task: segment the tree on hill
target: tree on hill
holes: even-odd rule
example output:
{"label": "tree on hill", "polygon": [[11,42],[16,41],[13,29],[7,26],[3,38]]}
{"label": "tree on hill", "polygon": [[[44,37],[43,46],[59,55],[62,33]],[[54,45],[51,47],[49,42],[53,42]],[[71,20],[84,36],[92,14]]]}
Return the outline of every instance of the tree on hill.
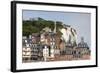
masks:
{"label": "tree on hill", "polygon": [[[54,21],[50,20],[46,20],[42,18],[39,17],[38,20],[23,20],[23,30],[22,28],[23,32],[23,36],[28,36],[33,33],[40,33],[40,30],[41,32],[43,28],[48,27],[53,31],[55,26],[54,23]],[[56,23],[57,29],[57,33],[62,34],[59,32],[59,28],[63,28],[62,22],[61,21],[57,21]]]}

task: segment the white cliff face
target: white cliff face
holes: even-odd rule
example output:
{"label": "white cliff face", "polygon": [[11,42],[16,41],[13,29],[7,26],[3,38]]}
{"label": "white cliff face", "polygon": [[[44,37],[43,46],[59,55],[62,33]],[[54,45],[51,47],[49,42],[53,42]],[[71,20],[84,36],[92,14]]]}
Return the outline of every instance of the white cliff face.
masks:
{"label": "white cliff face", "polygon": [[69,35],[66,31],[66,29],[62,28],[63,29],[60,29],[61,34],[62,32],[62,40],[65,40],[66,44],[67,43],[69,39]]}
{"label": "white cliff face", "polygon": [[41,34],[40,39],[41,42],[45,42],[45,34]]}
{"label": "white cliff face", "polygon": [[75,43],[76,43],[77,37],[77,35],[75,29],[74,29],[70,27],[66,27],[67,29],[64,28],[60,29],[59,29],[62,34],[62,39],[65,40],[66,43],[70,40],[72,44]]}
{"label": "white cliff face", "polygon": [[77,42],[77,34],[75,30],[76,29],[72,29],[72,33],[75,35],[71,35],[72,37],[72,41],[71,39],[72,43]]}

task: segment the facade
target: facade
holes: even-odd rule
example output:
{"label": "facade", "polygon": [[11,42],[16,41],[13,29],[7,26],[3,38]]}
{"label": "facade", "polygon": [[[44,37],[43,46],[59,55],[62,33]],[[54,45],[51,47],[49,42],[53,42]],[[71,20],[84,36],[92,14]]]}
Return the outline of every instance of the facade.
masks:
{"label": "facade", "polygon": [[43,60],[43,50],[41,45],[37,44],[33,44],[31,48],[31,60],[34,61],[39,61]]}
{"label": "facade", "polygon": [[[81,40],[82,41],[78,44],[76,49],[77,53],[76,55],[73,56],[84,58],[84,56],[87,56],[90,55],[90,50],[86,42],[84,42],[84,38],[82,36]],[[86,57],[86,58],[87,58],[88,57]]]}
{"label": "facade", "polygon": [[22,51],[22,61],[25,62],[30,61],[31,57],[31,52],[32,40],[27,38],[23,38],[23,42]]}
{"label": "facade", "polygon": [[29,38],[32,39],[32,43],[36,43],[35,44],[40,42],[40,34],[38,33],[32,33],[31,37]]}
{"label": "facade", "polygon": [[39,44],[39,36],[36,34],[33,35],[33,34],[28,37],[30,38],[27,38],[23,39],[23,45],[22,54],[23,52],[22,56],[23,62],[37,61],[42,60],[43,55],[42,52],[43,52],[42,49],[42,45]]}

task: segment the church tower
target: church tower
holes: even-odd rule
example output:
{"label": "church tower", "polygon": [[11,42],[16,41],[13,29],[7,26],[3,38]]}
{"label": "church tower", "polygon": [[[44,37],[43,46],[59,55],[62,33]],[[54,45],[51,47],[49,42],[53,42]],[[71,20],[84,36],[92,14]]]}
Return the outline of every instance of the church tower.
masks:
{"label": "church tower", "polygon": [[56,33],[56,20],[54,23],[54,33]]}

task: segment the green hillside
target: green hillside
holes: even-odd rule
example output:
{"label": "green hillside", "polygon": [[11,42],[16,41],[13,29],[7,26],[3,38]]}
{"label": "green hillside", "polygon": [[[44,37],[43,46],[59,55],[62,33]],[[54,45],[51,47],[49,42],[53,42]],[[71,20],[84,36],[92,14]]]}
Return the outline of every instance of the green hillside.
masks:
{"label": "green hillside", "polygon": [[[44,20],[43,18],[39,18],[36,20],[23,20],[23,36],[28,36],[33,33],[40,33],[40,30],[41,32],[43,28],[47,27],[51,28],[52,31],[54,28],[54,21],[48,20]],[[61,28],[63,28],[62,23],[61,21],[56,21],[57,27],[56,26],[57,30],[57,33],[60,33],[58,29]]]}

